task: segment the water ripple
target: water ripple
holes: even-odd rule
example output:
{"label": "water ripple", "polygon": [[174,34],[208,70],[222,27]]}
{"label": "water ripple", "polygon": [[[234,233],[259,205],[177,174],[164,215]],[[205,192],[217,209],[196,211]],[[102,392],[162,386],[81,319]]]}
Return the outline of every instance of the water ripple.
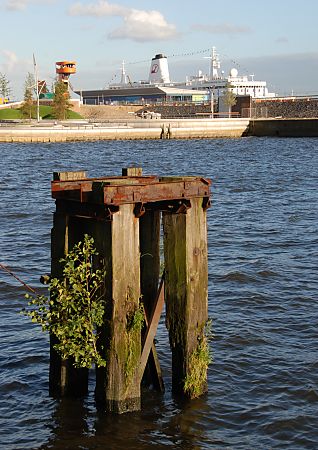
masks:
{"label": "water ripple", "polygon": [[214,362],[208,371],[209,393],[193,402],[180,402],[171,395],[171,359],[168,349],[168,338],[163,319],[157,335],[158,349],[166,386],[165,395],[144,391],[142,412],[116,417],[96,410],[94,399],[94,374],[90,372],[90,393],[85,399],[56,401],[48,396],[48,370],[49,348],[48,336],[44,335],[18,312],[25,305],[24,292],[19,283],[0,271],[0,336],[1,342],[0,365],[0,447],[6,450],[27,449],[134,449],[163,448],[188,450],[207,449],[313,449],[317,448],[318,358],[317,305],[318,211],[317,190],[318,168],[318,139],[284,139],[249,138],[225,140],[100,142],[26,145],[1,143],[0,190],[0,261],[42,292],[48,292],[39,282],[40,275],[50,271],[50,233],[54,203],[50,197],[50,182],[53,171],[86,169],[91,177],[121,174],[121,168],[131,165],[142,166],[145,174],[180,175],[200,175],[213,178],[212,208],[208,210],[209,314],[213,321],[214,337],[211,342]]}

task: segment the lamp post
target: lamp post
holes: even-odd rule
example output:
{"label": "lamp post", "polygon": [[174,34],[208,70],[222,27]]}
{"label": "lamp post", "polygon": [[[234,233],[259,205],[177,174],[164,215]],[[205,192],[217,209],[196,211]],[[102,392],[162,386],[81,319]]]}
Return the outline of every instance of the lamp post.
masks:
{"label": "lamp post", "polygon": [[40,120],[40,115],[39,111],[40,107],[39,100],[39,96],[43,90],[44,84],[42,84],[40,90],[39,89],[39,83],[37,67],[35,56],[33,53],[34,74],[35,80],[35,89],[37,101],[37,122],[41,121]]}
{"label": "lamp post", "polygon": [[210,92],[210,106],[211,118],[214,118],[214,98],[213,87],[211,87],[209,88]]}

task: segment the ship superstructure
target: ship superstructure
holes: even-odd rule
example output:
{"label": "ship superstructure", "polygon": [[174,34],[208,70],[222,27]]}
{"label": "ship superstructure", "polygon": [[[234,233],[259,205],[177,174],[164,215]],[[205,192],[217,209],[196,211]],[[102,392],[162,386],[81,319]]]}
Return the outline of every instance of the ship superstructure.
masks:
{"label": "ship superstructure", "polygon": [[254,80],[254,75],[239,75],[237,68],[232,68],[227,76],[225,76],[224,71],[220,71],[221,66],[219,56],[216,52],[216,48],[212,46],[210,69],[208,75],[204,75],[200,70],[198,74],[187,79],[185,83],[178,83],[179,86],[185,86],[192,89],[204,89],[213,90],[214,95],[218,97],[222,95],[225,89],[229,89],[237,96],[250,96],[253,98],[262,98],[275,97],[275,93],[268,92],[267,84],[266,81],[258,81]]}
{"label": "ship superstructure", "polygon": [[213,91],[214,96],[218,97],[222,96],[225,89],[229,89],[237,96],[250,96],[253,98],[262,98],[275,97],[275,93],[269,92],[266,81],[260,81],[254,80],[254,75],[239,75],[237,68],[232,68],[227,76],[221,70],[221,63],[215,47],[212,47],[211,56],[207,57],[210,61],[209,70],[209,74],[205,74],[200,70],[195,76],[186,77],[186,80],[181,82],[172,82],[170,77],[167,57],[162,54],[157,54],[151,61],[149,76],[147,81],[131,82],[129,77],[125,72],[124,64],[123,62],[121,79],[120,83],[108,85],[110,89],[148,87],[167,87],[179,89],[205,90],[209,92]]}
{"label": "ship superstructure", "polygon": [[151,61],[148,79],[135,82],[131,80],[125,69],[125,64],[123,61],[120,80],[120,83],[110,83],[104,90],[76,91],[81,95],[84,102],[88,104],[138,103],[179,102],[185,102],[200,103],[209,101],[213,106],[217,101],[220,106],[227,91],[231,91],[237,96],[265,99],[276,96],[268,91],[266,81],[255,81],[253,76],[239,75],[237,68],[232,68],[227,77],[221,69],[220,59],[214,46],[211,53],[209,68],[209,72],[206,76],[200,70],[196,76],[186,77],[186,80],[181,82],[173,82],[170,77],[168,63],[168,58],[161,53],[155,55]]}

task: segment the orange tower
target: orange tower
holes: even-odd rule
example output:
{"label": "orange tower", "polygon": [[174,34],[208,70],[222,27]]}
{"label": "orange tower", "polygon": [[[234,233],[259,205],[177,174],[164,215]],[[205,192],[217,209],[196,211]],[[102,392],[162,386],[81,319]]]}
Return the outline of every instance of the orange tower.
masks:
{"label": "orange tower", "polygon": [[68,84],[70,75],[76,73],[76,62],[74,61],[62,61],[60,62],[56,62],[56,73],[58,76],[58,80],[64,82]]}

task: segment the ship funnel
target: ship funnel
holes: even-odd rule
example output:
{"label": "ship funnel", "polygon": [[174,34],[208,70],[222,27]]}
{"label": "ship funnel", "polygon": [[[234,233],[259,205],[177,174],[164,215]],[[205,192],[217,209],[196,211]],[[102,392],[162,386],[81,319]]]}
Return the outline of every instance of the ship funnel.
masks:
{"label": "ship funnel", "polygon": [[161,54],[157,54],[154,58],[152,58],[149,76],[149,84],[165,83],[169,84],[170,83],[170,79],[168,65],[167,57]]}

